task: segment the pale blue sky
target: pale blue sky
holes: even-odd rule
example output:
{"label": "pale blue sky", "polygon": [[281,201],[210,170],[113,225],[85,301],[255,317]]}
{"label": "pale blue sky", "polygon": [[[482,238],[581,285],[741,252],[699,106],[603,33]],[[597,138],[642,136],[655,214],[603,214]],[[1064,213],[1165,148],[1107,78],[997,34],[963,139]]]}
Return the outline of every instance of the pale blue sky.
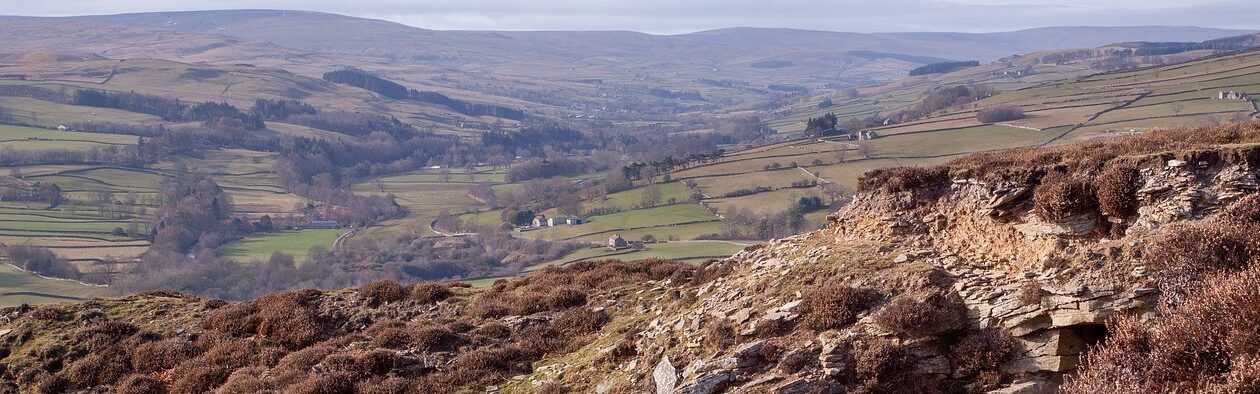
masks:
{"label": "pale blue sky", "polygon": [[817,30],[868,32],[910,31],[954,31],[977,32],[1002,31],[1045,26],[1087,25],[1096,26],[1178,25],[1250,29],[1260,28],[1260,8],[1254,0],[877,0],[436,0],[47,0],[0,0],[0,14],[52,16],[186,10],[252,8],[312,10],[389,20],[429,29],[525,30],[631,30],[655,33],[678,33],[737,26],[799,28]]}

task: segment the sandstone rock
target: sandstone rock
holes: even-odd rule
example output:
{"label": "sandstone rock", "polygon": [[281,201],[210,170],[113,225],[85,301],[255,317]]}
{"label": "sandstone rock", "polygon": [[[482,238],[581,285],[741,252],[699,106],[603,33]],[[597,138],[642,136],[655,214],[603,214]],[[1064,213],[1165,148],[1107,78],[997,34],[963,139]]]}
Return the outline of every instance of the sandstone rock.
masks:
{"label": "sandstone rock", "polygon": [[910,256],[906,254],[900,254],[895,258],[894,258],[893,262],[896,263],[900,264],[901,263],[905,263],[911,260]]}
{"label": "sandstone rock", "polygon": [[711,394],[719,392],[725,388],[732,378],[730,370],[722,370],[708,373],[699,377],[693,382],[689,383],[677,388],[673,392],[679,394]]}
{"label": "sandstone rock", "polygon": [[766,341],[760,340],[739,345],[734,352],[736,363],[735,367],[740,368],[746,368],[754,366],[761,362],[760,352],[764,347]]}
{"label": "sandstone rock", "polygon": [[657,394],[668,394],[673,392],[678,380],[677,371],[670,361],[668,356],[664,356],[656,366],[653,371],[653,380],[656,386],[656,390]]}

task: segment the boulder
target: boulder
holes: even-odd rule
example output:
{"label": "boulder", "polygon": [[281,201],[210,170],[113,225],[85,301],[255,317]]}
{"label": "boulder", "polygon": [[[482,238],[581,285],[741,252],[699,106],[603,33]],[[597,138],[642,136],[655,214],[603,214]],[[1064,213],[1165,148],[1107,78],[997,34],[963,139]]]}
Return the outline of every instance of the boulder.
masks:
{"label": "boulder", "polygon": [[663,356],[659,363],[654,368],[652,377],[657,389],[657,394],[668,394],[673,392],[678,380],[677,370],[671,363],[668,356]]}

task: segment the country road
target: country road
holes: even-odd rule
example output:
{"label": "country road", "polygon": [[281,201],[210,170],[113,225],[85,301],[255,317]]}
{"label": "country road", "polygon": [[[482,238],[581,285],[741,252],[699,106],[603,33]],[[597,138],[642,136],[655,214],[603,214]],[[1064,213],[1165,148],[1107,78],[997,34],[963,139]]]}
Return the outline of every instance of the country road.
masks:
{"label": "country road", "polygon": [[332,246],[332,251],[337,252],[344,251],[344,245],[346,240],[355,234],[359,229],[355,228],[344,234],[338,237],[334,242]]}

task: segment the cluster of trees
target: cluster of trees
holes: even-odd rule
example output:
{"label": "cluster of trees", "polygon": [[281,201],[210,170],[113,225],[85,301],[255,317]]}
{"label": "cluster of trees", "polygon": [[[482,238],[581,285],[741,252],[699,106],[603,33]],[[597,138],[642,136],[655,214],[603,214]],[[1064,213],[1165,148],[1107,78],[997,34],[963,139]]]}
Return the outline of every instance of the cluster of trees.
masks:
{"label": "cluster of trees", "polygon": [[11,245],[3,249],[12,264],[24,270],[50,277],[70,279],[79,279],[81,274],[77,267],[71,263],[57,256],[47,248],[43,247],[23,245]]}
{"label": "cluster of trees", "polygon": [[167,121],[200,121],[210,123],[228,124],[256,131],[265,127],[261,116],[244,112],[225,102],[207,102],[188,105],[176,99],[133,92],[111,92],[87,89],[75,90],[72,103],[76,105],[118,109],[157,116]]}
{"label": "cluster of trees", "polygon": [[994,89],[985,85],[960,85],[951,87],[936,89],[928,93],[921,102],[912,108],[896,112],[889,117],[895,122],[900,123],[922,118],[942,109],[958,106],[962,106],[996,94]]}
{"label": "cluster of trees", "polygon": [[803,211],[794,207],[777,213],[757,213],[745,207],[726,214],[725,219],[721,223],[722,232],[717,234],[706,234],[696,238],[701,239],[756,239],[761,240],[791,236],[808,230],[808,224],[805,219]]}
{"label": "cluster of trees", "polygon": [[375,92],[389,98],[400,100],[413,100],[445,106],[458,113],[471,116],[493,116],[506,119],[519,120],[525,119],[525,113],[521,110],[490,104],[471,103],[454,99],[440,93],[409,89],[395,82],[384,79],[363,70],[354,68],[348,68],[341,70],[324,73],[323,78],[328,81],[357,87]]}
{"label": "cluster of trees", "polygon": [[916,76],[934,74],[947,73],[971,67],[976,67],[980,65],[980,61],[972,60],[973,61],[942,62],[930,64],[913,69],[910,71],[909,76]]}
{"label": "cluster of trees", "polygon": [[57,184],[48,182],[37,182],[30,187],[26,188],[7,186],[0,186],[0,200],[9,201],[45,201],[51,206],[55,206],[63,200],[62,190]]}
{"label": "cluster of trees", "polygon": [[490,116],[507,119],[516,120],[525,120],[526,114],[521,110],[497,105],[478,103],[473,103],[454,99],[437,92],[411,90],[410,95],[412,99],[423,102],[445,106],[456,112],[470,116]]}
{"label": "cluster of trees", "polygon": [[355,136],[363,136],[376,132],[383,132],[399,137],[418,132],[415,129],[393,117],[366,113],[342,111],[324,111],[316,113],[303,113],[291,114],[285,118],[284,122]]}
{"label": "cluster of trees", "polygon": [[705,153],[696,153],[688,155],[682,159],[678,159],[673,156],[668,156],[659,160],[653,160],[647,163],[641,162],[635,162],[627,164],[621,168],[622,174],[628,179],[634,180],[643,179],[651,179],[661,175],[666,174],[680,168],[687,168],[694,164],[706,164],[714,162],[718,160],[725,155],[725,149],[717,149],[713,151]]}
{"label": "cluster of trees", "polygon": [[107,121],[87,121],[83,122],[75,122],[67,123],[66,126],[73,130],[82,130],[97,133],[132,135],[144,137],[157,137],[168,131],[164,125],[160,124],[136,124],[122,123]]}
{"label": "cluster of trees", "polygon": [[734,190],[723,194],[722,197],[726,198],[739,197],[765,192],[773,191],[773,188],[765,186],[757,186],[752,188],[747,188]]}
{"label": "cluster of trees", "polygon": [[515,182],[540,178],[547,178],[569,174],[579,174],[607,167],[608,163],[598,163],[586,158],[563,158],[559,159],[544,159],[519,162],[510,166],[507,171],[506,178],[507,182]]}
{"label": "cluster of trees", "polygon": [[1010,105],[1003,105],[987,108],[982,110],[977,113],[977,120],[983,123],[991,123],[1018,120],[1026,117],[1021,107]]}
{"label": "cluster of trees", "polygon": [[515,132],[501,131],[485,131],[480,138],[482,146],[496,148],[505,152],[522,152],[534,156],[541,156],[545,154],[547,147],[560,151],[568,151],[576,149],[590,149],[598,146],[595,142],[591,141],[582,133],[564,125],[553,123],[526,126]]}
{"label": "cluster of trees", "polygon": [[32,85],[8,84],[0,85],[0,96],[13,97],[22,97],[57,103],[64,103],[68,102],[68,94],[64,87],[58,90],[48,89]]}
{"label": "cluster of trees", "polygon": [[251,110],[252,113],[259,115],[262,119],[272,121],[284,120],[294,115],[301,115],[303,114],[312,115],[318,112],[314,106],[297,100],[279,99],[257,99]]}
{"label": "cluster of trees", "polygon": [[142,149],[135,146],[120,146],[113,145],[103,148],[94,147],[88,150],[74,149],[19,150],[10,146],[0,149],[0,165],[9,166],[16,166],[46,164],[89,164],[127,166],[139,166],[145,162]]}
{"label": "cluster of trees", "polygon": [[232,216],[233,209],[231,198],[211,179],[206,175],[193,173],[174,177],[164,178],[160,187],[161,205],[150,226],[153,240],[150,252],[184,254],[191,252],[196,247],[212,250],[228,240],[236,238],[244,234],[233,234],[227,224]]}
{"label": "cluster of trees", "polygon": [[653,96],[668,99],[681,100],[704,101],[704,98],[699,91],[676,91],[660,88],[653,88],[648,89],[647,93]]}
{"label": "cluster of trees", "polygon": [[805,134],[808,136],[819,136],[823,131],[835,129],[838,124],[838,117],[833,113],[827,113],[820,117],[816,118],[812,117],[808,119]]}
{"label": "cluster of trees", "polygon": [[809,92],[808,88],[799,85],[779,84],[768,84],[767,89],[774,91],[792,93],[807,93]]}

